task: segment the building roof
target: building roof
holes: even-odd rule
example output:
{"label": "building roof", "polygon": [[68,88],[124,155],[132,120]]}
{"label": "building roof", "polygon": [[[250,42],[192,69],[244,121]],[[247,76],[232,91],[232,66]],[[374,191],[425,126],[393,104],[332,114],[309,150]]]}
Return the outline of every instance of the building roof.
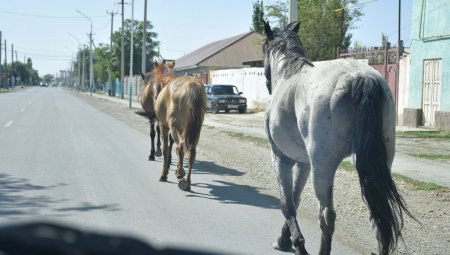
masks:
{"label": "building roof", "polygon": [[[225,49],[233,45],[239,41],[256,32],[249,32],[241,34],[235,36],[210,43],[182,57],[176,60],[175,70],[181,70],[186,69],[195,68],[202,65],[202,63],[219,53]],[[226,65],[228,63],[216,63],[212,65],[222,66]],[[204,65],[211,65],[211,60],[209,63]]]}

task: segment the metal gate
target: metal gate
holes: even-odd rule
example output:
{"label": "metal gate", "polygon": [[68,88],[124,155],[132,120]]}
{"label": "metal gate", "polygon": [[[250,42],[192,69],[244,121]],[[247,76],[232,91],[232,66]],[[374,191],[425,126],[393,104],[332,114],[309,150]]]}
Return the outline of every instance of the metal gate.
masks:
{"label": "metal gate", "polygon": [[423,126],[434,126],[435,118],[435,112],[439,110],[440,104],[440,95],[441,75],[442,59],[433,59],[431,60],[424,60],[423,85],[423,103],[422,107],[423,113]]}

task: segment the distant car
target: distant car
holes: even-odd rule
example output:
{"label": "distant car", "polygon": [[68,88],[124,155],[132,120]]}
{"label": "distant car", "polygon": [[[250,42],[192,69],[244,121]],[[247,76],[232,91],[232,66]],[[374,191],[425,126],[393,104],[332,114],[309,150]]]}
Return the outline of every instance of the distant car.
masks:
{"label": "distant car", "polygon": [[207,96],[207,108],[213,113],[217,113],[222,110],[227,113],[231,110],[236,110],[240,113],[246,113],[247,109],[247,100],[245,97],[241,96],[242,92],[239,92],[236,86],[232,85],[212,84],[210,85],[205,85],[205,89]]}
{"label": "distant car", "polygon": [[44,82],[41,82],[40,86],[43,87],[48,87],[48,84]]}

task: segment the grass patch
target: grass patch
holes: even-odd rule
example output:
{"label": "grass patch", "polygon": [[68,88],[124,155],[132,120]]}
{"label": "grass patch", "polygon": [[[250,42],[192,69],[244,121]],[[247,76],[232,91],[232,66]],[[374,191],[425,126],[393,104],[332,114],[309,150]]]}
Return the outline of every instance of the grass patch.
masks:
{"label": "grass patch", "polygon": [[215,129],[215,126],[203,125],[204,128],[209,129]]}
{"label": "grass patch", "polygon": [[396,134],[397,137],[413,138],[443,138],[450,139],[450,131],[400,131],[396,132]]}
{"label": "grass patch", "polygon": [[349,171],[354,171],[356,170],[352,162],[345,160],[344,160],[339,164],[338,168],[342,170]]}
{"label": "grass patch", "polygon": [[270,148],[266,139],[252,136],[245,135],[241,133],[229,131],[225,131],[225,134],[229,136],[237,139],[243,141],[251,142],[261,147],[268,148]]}
{"label": "grass patch", "polygon": [[[401,181],[411,186],[414,190],[433,191],[437,190],[442,191],[450,192],[450,189],[447,188],[438,184],[427,182],[416,180],[412,178],[401,175],[400,174],[392,173],[392,176],[395,181]],[[340,164],[338,168],[345,171],[356,171],[355,167],[354,166],[350,161],[345,160],[340,163]]]}
{"label": "grass patch", "polygon": [[392,175],[395,181],[396,180],[400,180],[412,186],[415,190],[432,191],[439,190],[444,191],[448,191],[449,189],[445,187],[438,184],[416,180],[399,174],[393,173]]}
{"label": "grass patch", "polygon": [[438,154],[435,155],[431,154],[408,154],[408,155],[420,158],[429,159],[450,159],[450,155],[446,155]]}

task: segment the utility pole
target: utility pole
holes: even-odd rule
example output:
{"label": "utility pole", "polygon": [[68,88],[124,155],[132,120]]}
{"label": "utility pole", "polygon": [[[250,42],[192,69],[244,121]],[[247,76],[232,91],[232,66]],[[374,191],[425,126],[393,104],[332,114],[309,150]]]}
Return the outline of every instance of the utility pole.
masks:
{"label": "utility pole", "polygon": [[11,88],[12,88],[14,84],[13,83],[13,79],[14,63],[14,48],[12,43],[11,48]]}
{"label": "utility pole", "polygon": [[293,21],[298,21],[298,15],[297,4],[297,0],[289,0],[289,19],[288,23],[295,22]]}
{"label": "utility pole", "polygon": [[[2,66],[2,42],[1,44],[2,40],[2,31],[0,31],[0,66]],[[0,80],[1,84],[0,85],[0,89],[4,88],[3,87],[3,81],[2,77],[1,79],[3,70],[0,68]]]}
{"label": "utility pole", "polygon": [[106,13],[111,15],[111,24],[110,41],[110,45],[109,50],[110,48],[109,56],[110,60],[109,61],[109,70],[108,74],[109,92],[109,96],[112,96],[112,45],[113,27],[113,16],[118,13],[113,11],[109,12]]}
{"label": "utility pole", "polygon": [[82,89],[84,92],[85,87],[84,82],[85,84],[85,46],[83,43],[82,63],[83,61],[82,72]]}
{"label": "utility pole", "polygon": [[5,60],[4,64],[5,72],[5,77],[6,87],[8,87],[7,77],[8,77],[7,61],[7,42],[5,38],[4,43],[4,50]]}
{"label": "utility pole", "polygon": [[92,22],[91,18],[90,18],[84,14],[80,11],[76,9],[75,10],[82,15],[87,19],[90,21],[90,32],[89,36],[90,46],[90,94],[92,97],[93,83],[94,79],[93,74],[93,61],[92,44],[92,28],[93,30]]}
{"label": "utility pole", "polygon": [[78,67],[77,71],[78,71],[77,77],[78,77],[77,81],[78,83],[77,90],[80,90],[81,80],[81,67],[80,69],[81,61],[81,56],[79,55],[83,54],[81,52],[81,45],[79,40],[73,35],[69,32],[69,35],[75,39],[78,43],[78,48],[77,57]]}
{"label": "utility pole", "polygon": [[397,53],[397,61],[396,65],[397,65],[396,79],[395,92],[395,98],[396,116],[396,122],[398,125],[398,101],[399,81],[400,61],[400,57],[402,53],[401,51],[403,47],[402,48],[401,33],[401,0],[398,0],[398,34]]}
{"label": "utility pole", "polygon": [[133,43],[133,31],[134,13],[134,0],[132,0],[132,10],[131,29],[131,33],[130,52],[130,61],[129,86],[129,108],[133,107],[132,106],[132,83],[131,83],[133,75],[133,48],[134,50]]}
{"label": "utility pole", "polygon": [[142,51],[142,56],[141,71],[144,75],[146,72],[146,35],[147,17],[147,0],[145,0],[144,5],[144,19],[143,32]]}
{"label": "utility pole", "polygon": [[[124,0],[121,0],[121,5],[122,11],[121,16],[122,21],[121,32],[121,80],[122,86],[123,88],[124,80],[124,72],[125,68],[124,63],[125,59],[124,50],[124,3],[125,5]],[[121,98],[123,98],[123,93],[121,93]]]}

